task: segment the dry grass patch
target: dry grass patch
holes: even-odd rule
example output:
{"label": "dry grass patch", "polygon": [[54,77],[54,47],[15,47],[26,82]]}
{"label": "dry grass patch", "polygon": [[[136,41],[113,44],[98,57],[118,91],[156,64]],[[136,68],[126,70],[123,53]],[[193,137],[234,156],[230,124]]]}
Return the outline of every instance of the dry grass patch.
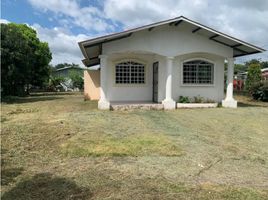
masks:
{"label": "dry grass patch", "polygon": [[245,97],[239,97],[241,107],[234,109],[226,109],[222,108],[167,111],[103,111],[97,110],[97,101],[83,101],[82,95],[43,95],[24,98],[13,98],[8,102],[2,104],[1,121],[1,139],[2,183],[1,194],[3,200],[26,199],[158,199],[267,199],[268,177],[268,108],[267,103],[250,101]]}

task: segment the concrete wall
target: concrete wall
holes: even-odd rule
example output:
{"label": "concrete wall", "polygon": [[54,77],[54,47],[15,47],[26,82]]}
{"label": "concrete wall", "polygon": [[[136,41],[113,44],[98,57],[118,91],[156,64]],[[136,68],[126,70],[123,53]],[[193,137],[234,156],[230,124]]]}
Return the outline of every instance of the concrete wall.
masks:
{"label": "concrete wall", "polygon": [[100,71],[98,70],[84,70],[84,98],[87,100],[99,100],[100,96]]}

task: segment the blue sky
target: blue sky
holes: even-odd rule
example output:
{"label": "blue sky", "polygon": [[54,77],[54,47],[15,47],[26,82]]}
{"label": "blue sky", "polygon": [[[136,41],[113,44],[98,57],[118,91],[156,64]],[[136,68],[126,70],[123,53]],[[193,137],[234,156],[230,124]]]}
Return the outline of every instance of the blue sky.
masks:
{"label": "blue sky", "polygon": [[[37,31],[38,35],[42,41],[48,42],[53,55],[52,65],[63,62],[76,63],[81,64],[82,55],[78,47],[77,42],[99,36],[150,23],[183,15],[189,18],[228,34],[259,46],[268,49],[268,25],[267,21],[268,17],[268,0],[257,0],[253,1],[243,0],[225,0],[224,3],[220,0],[191,0],[191,7],[188,0],[95,0],[1,0],[1,22],[5,22],[26,23]],[[266,51],[265,53],[239,58],[236,62],[244,62],[251,58],[260,58],[263,60],[268,60],[268,55]]]}

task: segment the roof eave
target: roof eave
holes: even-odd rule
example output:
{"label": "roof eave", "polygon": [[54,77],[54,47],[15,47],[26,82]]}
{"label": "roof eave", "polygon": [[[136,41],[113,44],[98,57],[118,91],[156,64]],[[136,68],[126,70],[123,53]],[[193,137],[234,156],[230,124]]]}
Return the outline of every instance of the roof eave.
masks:
{"label": "roof eave", "polygon": [[171,24],[175,22],[179,23],[183,21],[187,22],[194,25],[198,27],[194,32],[199,31],[197,30],[203,29],[211,32],[215,34],[216,35],[223,37],[250,48],[256,51],[252,52],[244,52],[244,54],[242,49],[241,51],[242,53],[238,55],[234,55],[234,57],[237,57],[249,55],[266,51],[265,49],[256,46],[226,34],[218,31],[214,29],[191,20],[183,16],[181,16],[175,18],[158,22],[132,29],[112,34],[99,37],[87,40],[82,41],[78,43],[81,50],[85,58],[84,61],[86,60],[90,63],[90,59],[88,56],[86,52],[86,48],[93,46],[101,45],[103,43],[109,42],[127,37],[133,33],[138,31],[145,30],[145,29],[152,30],[154,27],[163,25],[167,24]]}

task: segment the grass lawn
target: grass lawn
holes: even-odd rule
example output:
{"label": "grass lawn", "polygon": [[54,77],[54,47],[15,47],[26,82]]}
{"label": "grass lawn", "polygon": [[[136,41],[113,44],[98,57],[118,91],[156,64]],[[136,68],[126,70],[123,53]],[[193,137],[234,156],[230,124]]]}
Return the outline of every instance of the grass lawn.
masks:
{"label": "grass lawn", "polygon": [[268,103],[250,101],[247,97],[238,96],[240,103],[238,109],[217,108],[213,109],[187,109],[172,111],[100,111],[96,109],[97,101],[83,101],[82,95],[43,95],[14,99],[6,103],[2,103],[1,123],[2,127],[1,137],[2,141],[1,150],[1,159],[2,163],[1,174],[1,195],[3,200],[54,199],[255,199],[268,199]]}

